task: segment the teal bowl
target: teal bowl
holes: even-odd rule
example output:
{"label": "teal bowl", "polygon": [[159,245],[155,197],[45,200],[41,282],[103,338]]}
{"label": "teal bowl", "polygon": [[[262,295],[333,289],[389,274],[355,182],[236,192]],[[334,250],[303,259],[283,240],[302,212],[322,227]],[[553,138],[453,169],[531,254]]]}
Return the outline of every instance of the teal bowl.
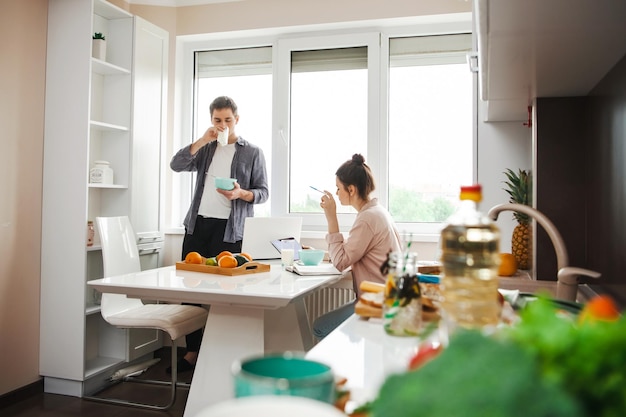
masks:
{"label": "teal bowl", "polygon": [[215,177],[214,180],[215,187],[224,190],[231,190],[234,188],[234,184],[237,180],[235,178],[231,178]]}
{"label": "teal bowl", "polygon": [[250,358],[235,362],[233,366],[235,397],[243,397],[268,395],[304,397],[328,403],[333,404],[336,396],[335,389],[334,376],[330,367],[324,364],[306,359],[290,352],[282,354],[272,354]]}
{"label": "teal bowl", "polygon": [[299,260],[305,265],[310,266],[314,266],[320,264],[324,258],[325,252],[324,250],[312,249],[304,249],[299,251]]}

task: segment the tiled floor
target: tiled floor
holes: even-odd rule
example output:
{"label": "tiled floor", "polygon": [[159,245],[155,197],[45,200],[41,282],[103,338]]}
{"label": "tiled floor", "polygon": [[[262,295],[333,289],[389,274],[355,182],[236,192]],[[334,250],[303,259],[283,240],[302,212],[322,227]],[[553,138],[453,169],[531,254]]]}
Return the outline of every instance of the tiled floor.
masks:
{"label": "tiled floor", "polygon": [[[145,410],[124,406],[98,403],[69,396],[39,393],[16,403],[0,409],[0,416],[5,417],[106,417],[154,417],[161,416],[182,417],[187,397],[188,390],[179,387],[176,402],[172,408],[166,411],[155,411]],[[141,401],[163,403],[169,399],[169,387],[132,383],[127,383],[122,386],[118,385],[110,388],[98,395]],[[169,376],[164,370],[170,365],[169,347],[158,350],[157,355],[161,360],[142,375],[142,378],[168,380]],[[192,372],[187,372],[179,375],[179,381],[187,382],[191,380]]]}

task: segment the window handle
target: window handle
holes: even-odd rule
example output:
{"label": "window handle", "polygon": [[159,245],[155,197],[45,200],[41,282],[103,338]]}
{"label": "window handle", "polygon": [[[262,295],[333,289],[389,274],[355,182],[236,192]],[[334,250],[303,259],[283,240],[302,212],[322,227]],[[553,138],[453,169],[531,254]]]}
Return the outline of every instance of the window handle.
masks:
{"label": "window handle", "polygon": [[478,59],[478,52],[470,52],[466,54],[466,59],[469,66],[470,71],[474,73],[478,73],[479,72]]}
{"label": "window handle", "polygon": [[279,129],[279,135],[283,141],[283,143],[286,145],[284,146],[288,146],[288,142],[286,137],[285,137],[283,129]]}

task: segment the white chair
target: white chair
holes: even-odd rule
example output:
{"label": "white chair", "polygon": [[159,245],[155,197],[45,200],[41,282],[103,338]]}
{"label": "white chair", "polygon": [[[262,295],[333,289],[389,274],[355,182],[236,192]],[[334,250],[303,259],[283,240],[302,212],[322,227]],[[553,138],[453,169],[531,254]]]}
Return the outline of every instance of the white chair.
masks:
{"label": "white chair", "polygon": [[[164,410],[170,408],[176,400],[176,387],[184,384],[177,383],[177,339],[203,327],[206,323],[208,311],[201,307],[188,305],[166,304],[143,304],[141,300],[128,298],[124,295],[104,293],[101,299],[101,314],[105,321],[114,326],[126,329],[138,328],[147,329],[158,329],[168,334],[171,339],[171,381],[135,380],[135,382],[162,384],[171,385],[170,402],[164,406],[93,396],[84,396],[89,400],[111,403],[155,410]],[[102,249],[104,277],[126,274],[140,271],[140,263],[135,234],[127,216],[120,217],[100,217],[96,218]],[[133,381],[133,377],[125,377],[122,381]]]}

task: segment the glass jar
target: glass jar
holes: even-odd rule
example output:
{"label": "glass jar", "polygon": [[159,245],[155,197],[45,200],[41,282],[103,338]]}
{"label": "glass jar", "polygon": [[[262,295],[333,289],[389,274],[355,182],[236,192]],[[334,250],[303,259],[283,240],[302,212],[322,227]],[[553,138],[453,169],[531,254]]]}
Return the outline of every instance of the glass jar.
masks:
{"label": "glass jar", "polygon": [[416,253],[407,253],[394,252],[389,254],[387,265],[386,281],[383,306],[383,326],[387,334],[397,336],[416,336],[420,333],[422,310],[421,293],[419,284]]}
{"label": "glass jar", "polygon": [[89,183],[104,184],[113,184],[113,171],[108,161],[97,160],[99,161],[94,161],[94,167],[90,169],[89,178]]}

